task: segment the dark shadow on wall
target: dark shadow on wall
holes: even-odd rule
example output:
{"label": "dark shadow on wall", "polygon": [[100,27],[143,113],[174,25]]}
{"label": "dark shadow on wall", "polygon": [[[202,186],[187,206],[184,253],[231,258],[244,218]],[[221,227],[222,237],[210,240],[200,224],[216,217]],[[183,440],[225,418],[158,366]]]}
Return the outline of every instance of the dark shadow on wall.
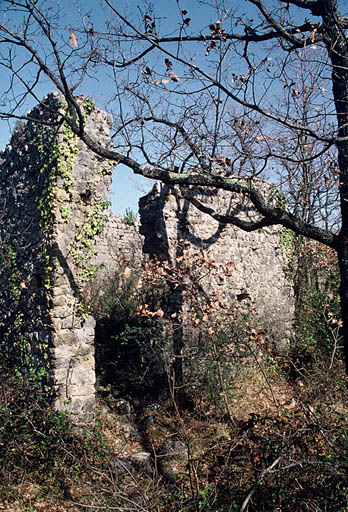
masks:
{"label": "dark shadow on wall", "polygon": [[[226,227],[226,224],[219,223],[215,232],[207,238],[202,238],[193,232],[193,226],[190,225],[188,218],[189,210],[195,208],[188,200],[183,198],[180,193],[180,190],[174,187],[171,187],[171,193],[175,196],[177,205],[176,210],[176,215],[178,220],[177,239],[178,240],[182,239],[189,242],[197,248],[202,247],[208,248],[217,242]],[[218,191],[208,190],[202,190],[198,189],[190,192],[193,196],[205,197],[216,197]]]}
{"label": "dark shadow on wall", "polygon": [[[39,372],[45,385],[51,386],[52,364],[50,353],[52,346],[52,332],[45,285],[45,272],[42,254],[44,236],[40,227],[41,215],[38,208],[40,193],[47,183],[47,177],[44,171],[49,164],[49,152],[54,143],[59,127],[58,123],[54,126],[49,140],[44,137],[40,138],[38,131],[30,124],[19,123],[13,134],[10,143],[1,154],[0,165],[0,337],[1,356],[8,358],[10,364],[25,372]],[[44,154],[38,149],[41,142],[47,150]]]}
{"label": "dark shadow on wall", "polygon": [[164,217],[164,207],[168,196],[167,187],[161,185],[156,183],[150,193],[139,199],[140,232],[144,237],[144,243],[143,250],[144,254],[148,254],[150,258],[156,256],[160,261],[170,260],[169,247],[169,243],[167,234],[166,223]]}

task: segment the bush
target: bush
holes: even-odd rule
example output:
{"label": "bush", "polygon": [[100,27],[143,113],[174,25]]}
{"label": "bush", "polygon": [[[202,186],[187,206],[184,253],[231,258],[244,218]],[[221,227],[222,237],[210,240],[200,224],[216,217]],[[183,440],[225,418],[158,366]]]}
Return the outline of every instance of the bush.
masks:
{"label": "bush", "polygon": [[96,371],[100,381],[104,385],[110,385],[121,394],[142,395],[149,393],[155,394],[157,390],[163,390],[167,382],[164,357],[166,340],[164,333],[165,325],[160,317],[148,318],[138,314],[139,307],[143,304],[151,303],[152,310],[158,308],[161,300],[161,295],[158,290],[146,289],[139,285],[139,272],[130,270],[126,261],[112,275],[104,278],[102,282],[97,283],[97,288],[94,292],[93,302],[94,306],[93,313],[97,321],[95,337],[96,361]]}
{"label": "bush", "polygon": [[22,481],[24,487],[34,483],[36,487],[40,487],[40,495],[47,495],[53,492],[62,495],[67,484],[72,478],[77,478],[80,473],[82,465],[89,459],[89,464],[105,455],[105,447],[101,442],[100,436],[91,432],[88,443],[80,437],[69,422],[66,414],[52,410],[49,402],[42,390],[39,380],[32,375],[22,375],[19,371],[9,367],[2,363],[0,370],[0,478],[0,496],[4,501],[18,499],[19,485]]}
{"label": "bush", "polygon": [[342,324],[339,294],[339,276],[337,260],[330,249],[313,242],[308,242],[301,247],[298,269],[296,276],[296,290],[297,294],[295,318],[296,333],[296,344],[292,352],[295,360],[296,356],[295,351],[301,354],[302,359],[298,364],[317,365],[326,362],[331,368],[335,358],[342,358],[342,348],[341,344],[342,336]]}
{"label": "bush", "polygon": [[123,219],[127,225],[134,225],[137,220],[137,214],[133,212],[134,211],[130,208],[126,208],[125,213]]}

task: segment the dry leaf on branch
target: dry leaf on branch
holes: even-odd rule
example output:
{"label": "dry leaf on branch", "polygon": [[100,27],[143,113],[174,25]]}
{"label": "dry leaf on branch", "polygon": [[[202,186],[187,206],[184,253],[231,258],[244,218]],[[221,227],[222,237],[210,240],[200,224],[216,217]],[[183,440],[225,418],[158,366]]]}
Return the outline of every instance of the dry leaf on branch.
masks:
{"label": "dry leaf on branch", "polygon": [[132,272],[130,267],[126,267],[123,273],[124,277],[124,278],[128,279],[131,275]]}
{"label": "dry leaf on branch", "polygon": [[164,61],[165,64],[167,69],[168,70],[172,69],[173,65],[171,61],[170,60],[166,58]]}
{"label": "dry leaf on branch", "polygon": [[69,40],[69,42],[73,47],[77,47],[78,46],[77,39],[74,33],[75,32],[71,32]]}
{"label": "dry leaf on branch", "polygon": [[172,81],[177,82],[181,81],[180,80],[178,76],[173,72],[172,71],[169,75]]}

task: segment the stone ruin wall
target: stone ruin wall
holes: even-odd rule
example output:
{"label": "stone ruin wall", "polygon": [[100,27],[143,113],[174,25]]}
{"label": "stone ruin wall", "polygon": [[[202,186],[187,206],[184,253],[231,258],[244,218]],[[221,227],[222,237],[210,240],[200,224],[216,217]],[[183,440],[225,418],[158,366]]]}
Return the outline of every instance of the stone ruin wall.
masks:
{"label": "stone ruin wall", "polygon": [[[67,126],[59,122],[58,113],[65,113],[65,105],[60,95],[52,93],[29,113],[29,117],[43,121],[52,125],[29,122],[18,127],[9,145],[1,155],[0,190],[0,261],[1,265],[0,290],[0,331],[1,349],[9,355],[19,367],[25,367],[33,377],[43,378],[49,390],[53,391],[55,409],[67,410],[74,423],[94,424],[95,397],[94,335],[95,320],[88,312],[83,300],[85,289],[98,273],[102,264],[114,264],[114,260],[132,246],[140,258],[141,242],[133,227],[128,228],[108,210],[107,192],[111,183],[111,176],[114,165],[92,153],[71,131]],[[80,99],[87,123],[86,130],[103,145],[112,144],[108,136],[112,120],[106,113],[94,108],[91,102]],[[100,248],[96,252],[97,241]]]}
{"label": "stone ruin wall", "polygon": [[100,269],[97,276],[101,277],[108,276],[119,269],[120,265],[126,265],[138,268],[142,266],[144,259],[143,248],[144,238],[140,233],[140,223],[136,220],[129,224],[124,220],[114,215],[109,209],[106,213],[107,217],[106,227],[99,237],[91,261],[92,265],[97,265]]}
{"label": "stone ruin wall", "polygon": [[[247,233],[231,226],[223,227],[188,204],[175,188],[158,185],[140,203],[141,226],[129,225],[109,212],[106,200],[113,164],[95,155],[63,125],[58,123],[58,112],[64,112],[64,102],[58,94],[51,93],[41,104],[33,109],[29,116],[55,124],[55,127],[29,122],[16,130],[9,145],[1,155],[0,188],[0,346],[2,351],[8,351],[17,363],[45,380],[48,388],[54,391],[54,406],[60,410],[67,410],[74,424],[93,424],[95,404],[94,337],[95,321],[83,305],[84,290],[95,276],[111,272],[127,259],[138,267],[148,254],[175,260],[176,240],[187,240],[194,246],[205,245],[217,263],[234,262],[233,275],[227,279],[218,274],[210,276],[203,286],[222,289],[231,300],[247,300],[256,307],[260,315],[268,316],[277,324],[280,340],[289,338],[294,305],[292,286],[285,272],[281,243],[281,227],[267,228],[261,232]],[[106,113],[94,108],[90,101],[81,98],[88,132],[104,145],[112,144],[108,136],[112,120]],[[231,207],[231,197],[222,194],[203,198],[207,203],[218,202],[223,210]]]}
{"label": "stone ruin wall", "polygon": [[[219,296],[225,300],[236,304],[246,311],[254,311],[262,324],[266,325],[280,345],[286,345],[291,338],[292,325],[294,312],[294,292],[292,282],[287,271],[287,256],[286,237],[283,237],[284,229],[280,226],[272,226],[252,232],[246,232],[232,225],[222,225],[207,214],[200,211],[181,196],[179,188],[156,184],[152,191],[140,201],[141,232],[144,236],[144,253],[155,254],[162,260],[168,259],[175,264],[176,258],[187,251],[204,246],[208,256],[215,262],[216,266],[200,284],[207,293],[217,290]],[[255,212],[246,198],[242,202],[229,192],[212,190],[200,191],[194,195],[206,206],[212,206],[221,214],[227,214],[237,210],[240,218],[247,220],[255,219]],[[273,200],[271,185],[260,180],[260,187],[264,187],[269,200]],[[228,264],[228,274],[223,270]],[[177,241],[183,242],[178,247]]]}

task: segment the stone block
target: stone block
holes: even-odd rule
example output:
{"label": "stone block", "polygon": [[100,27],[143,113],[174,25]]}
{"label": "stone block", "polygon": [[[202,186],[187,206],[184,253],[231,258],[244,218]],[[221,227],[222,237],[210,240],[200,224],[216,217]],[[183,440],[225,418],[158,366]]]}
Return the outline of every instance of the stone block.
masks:
{"label": "stone block", "polygon": [[77,385],[81,390],[84,386],[89,385],[94,386],[96,379],[94,370],[90,368],[86,365],[78,364],[80,363],[75,363],[72,368],[71,375],[68,382],[72,385]]}

